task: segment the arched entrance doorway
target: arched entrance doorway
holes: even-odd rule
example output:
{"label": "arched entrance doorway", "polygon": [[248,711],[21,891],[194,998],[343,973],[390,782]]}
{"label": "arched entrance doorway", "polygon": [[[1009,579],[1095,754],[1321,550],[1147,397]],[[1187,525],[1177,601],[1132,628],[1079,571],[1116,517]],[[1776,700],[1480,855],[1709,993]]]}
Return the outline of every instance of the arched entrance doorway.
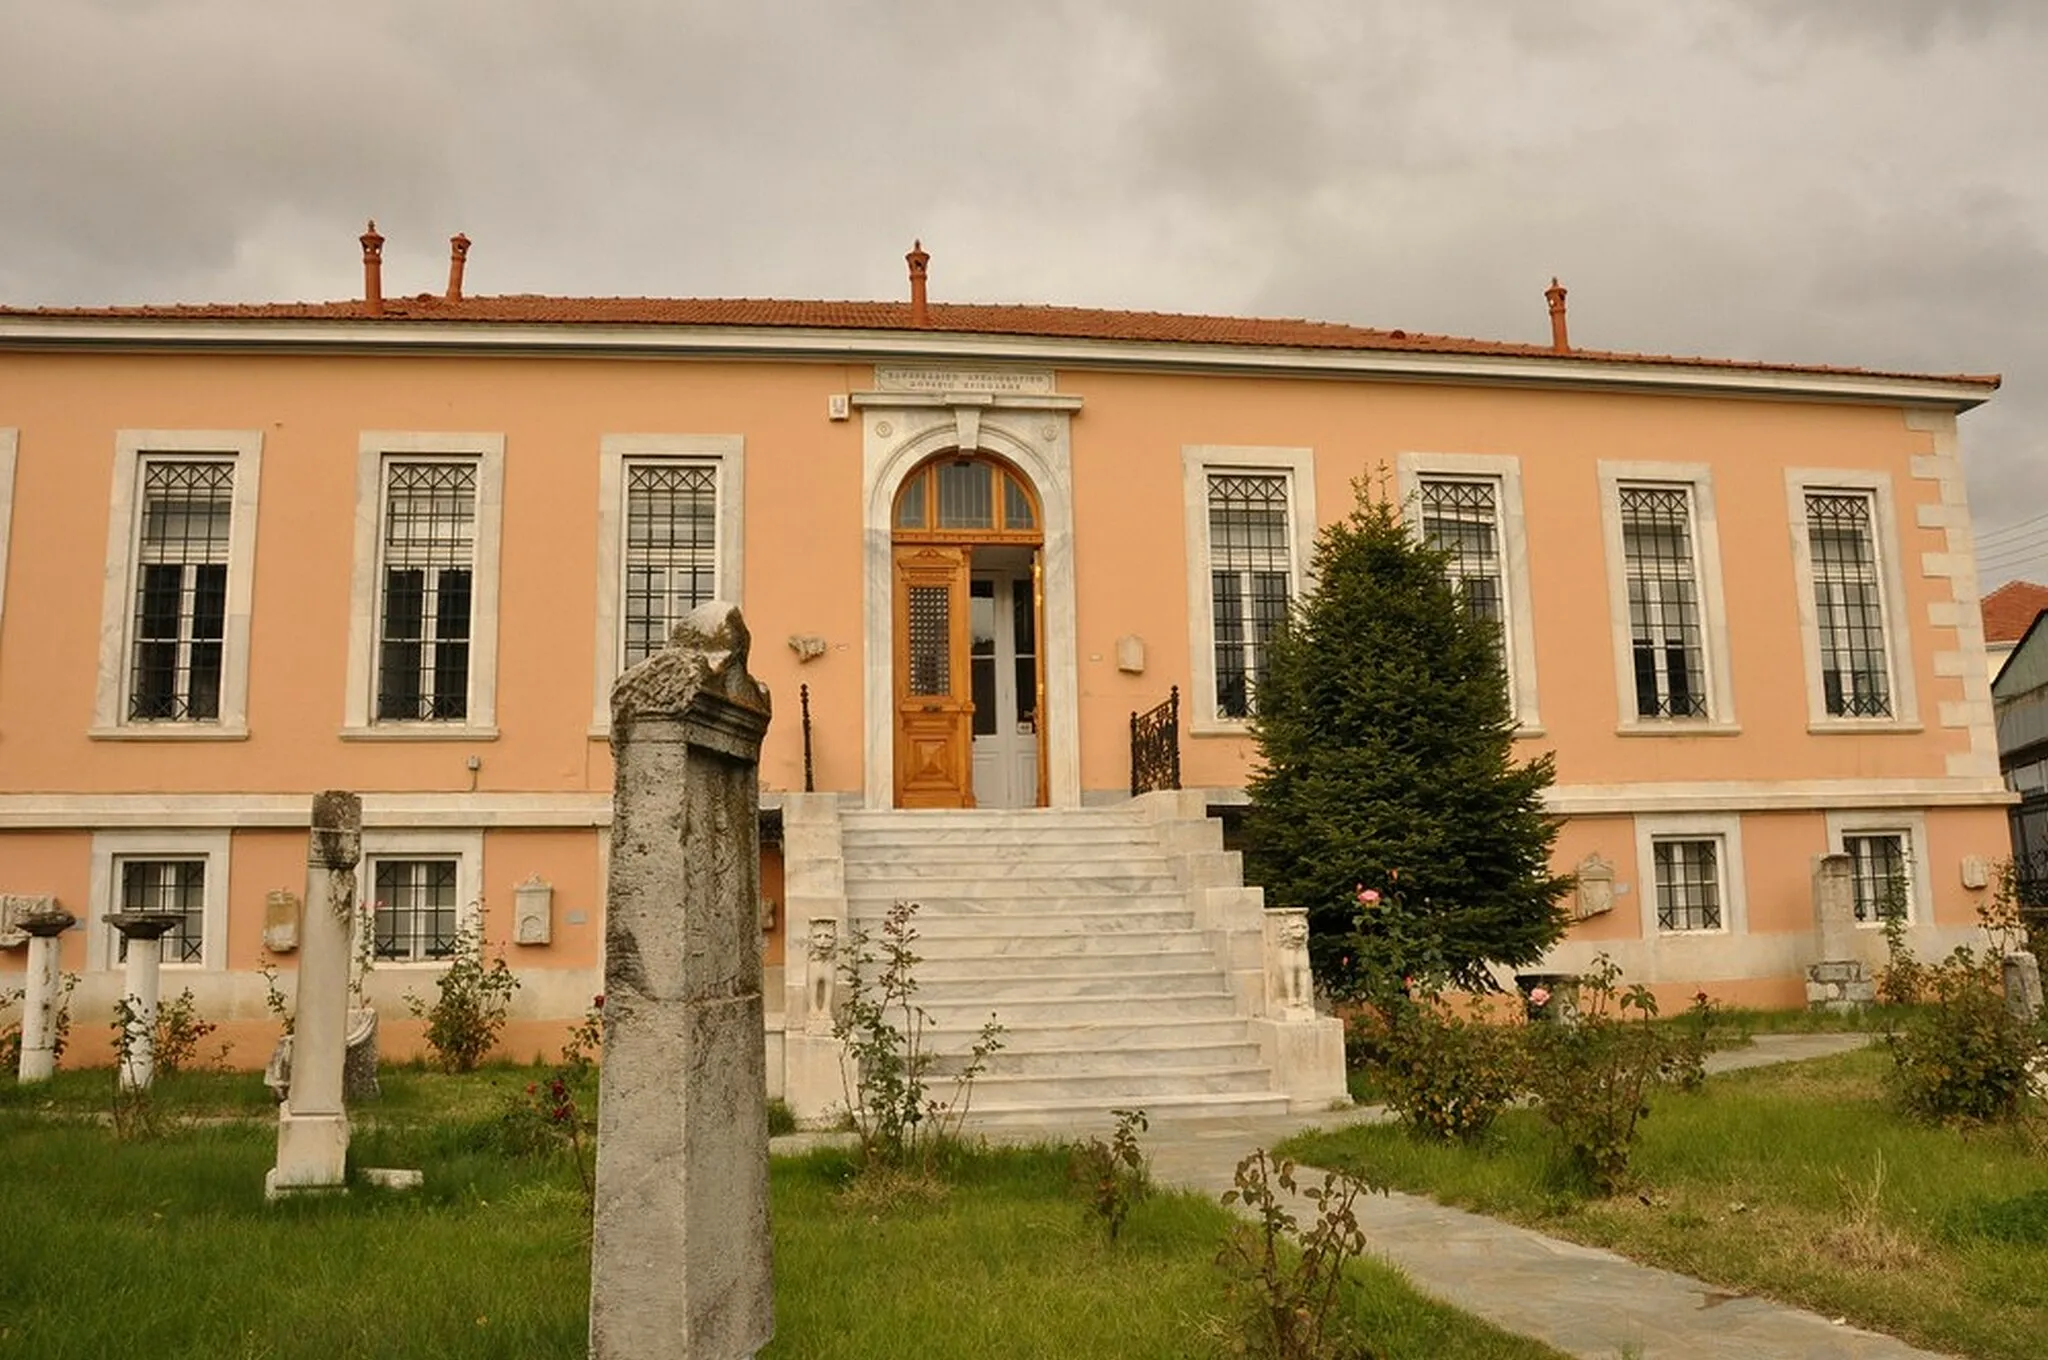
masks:
{"label": "arched entrance doorway", "polygon": [[894,802],[899,807],[1032,807],[1046,803],[1042,571],[1044,516],[1028,479],[1001,458],[955,450],[938,454],[916,467],[902,482],[892,507],[894,730]]}

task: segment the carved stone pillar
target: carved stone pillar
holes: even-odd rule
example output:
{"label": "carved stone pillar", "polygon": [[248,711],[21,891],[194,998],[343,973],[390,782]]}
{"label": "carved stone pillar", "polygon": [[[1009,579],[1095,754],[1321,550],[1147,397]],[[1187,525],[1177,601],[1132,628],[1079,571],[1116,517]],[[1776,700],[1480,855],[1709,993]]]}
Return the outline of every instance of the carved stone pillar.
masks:
{"label": "carved stone pillar", "polygon": [[292,1192],[337,1189],[344,1185],[349,1131],[343,1099],[349,1004],[348,986],[355,940],[355,869],[361,854],[361,800],[352,792],[328,791],[314,797],[308,859],[308,884],[301,932],[289,1093],[281,1108],[277,1163],[266,1178],[266,1194],[273,1198]]}
{"label": "carved stone pillar", "polygon": [[682,1355],[697,1360],[750,1358],[773,1337],[772,1270],[768,1218],[763,973],[759,935],[758,758],[770,715],[769,695],[747,672],[749,636],[737,608],[711,603],[679,624],[667,648],[622,675],[613,689],[611,739],[615,765],[607,918],[605,1031],[592,1257],[590,1353],[594,1360],[641,1360]]}

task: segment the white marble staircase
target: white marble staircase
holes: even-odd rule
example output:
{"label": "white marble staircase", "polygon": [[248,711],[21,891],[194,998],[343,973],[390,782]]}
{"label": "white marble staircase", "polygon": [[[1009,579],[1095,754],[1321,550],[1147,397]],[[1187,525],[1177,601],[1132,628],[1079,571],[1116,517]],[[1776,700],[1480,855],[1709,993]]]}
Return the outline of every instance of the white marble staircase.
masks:
{"label": "white marble staircase", "polygon": [[[1154,799],[1109,808],[1002,811],[836,811],[843,932],[861,924],[873,931],[894,902],[916,901],[918,1002],[931,1017],[925,1047],[940,1056],[932,1094],[947,1097],[962,1056],[991,1014],[1003,1025],[1003,1046],[971,1089],[970,1125],[1106,1126],[1110,1109],[1141,1106],[1154,1118],[1268,1114],[1304,1107],[1304,1095],[1275,1073],[1257,890],[1243,889],[1236,855],[1222,851],[1219,827],[1187,799]],[[806,909],[794,884],[789,905],[793,926]],[[1333,1097],[1327,1077],[1310,1100],[1326,1104]],[[806,847],[800,834],[789,861],[795,873]],[[1340,1040],[1334,1094],[1342,1093]],[[792,1003],[804,995],[793,980]]]}

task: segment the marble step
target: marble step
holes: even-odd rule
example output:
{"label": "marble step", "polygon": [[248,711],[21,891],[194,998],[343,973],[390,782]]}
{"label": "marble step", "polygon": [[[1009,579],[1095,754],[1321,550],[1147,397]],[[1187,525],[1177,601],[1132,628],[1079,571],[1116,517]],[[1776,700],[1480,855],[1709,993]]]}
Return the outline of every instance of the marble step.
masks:
{"label": "marble step", "polygon": [[[1261,1066],[1235,1067],[1157,1067],[1141,1071],[1081,1072],[1047,1075],[1029,1075],[985,1073],[972,1083],[971,1102],[998,1107],[1086,1100],[1124,1106],[1143,1104],[1148,1097],[1194,1094],[1264,1094],[1270,1090],[1270,1074]],[[928,1084],[928,1094],[944,1102],[951,1096],[953,1082],[943,1077]]]}
{"label": "marble step", "polygon": [[1092,824],[1082,825],[990,825],[975,827],[877,825],[872,827],[842,827],[842,844],[847,850],[892,848],[984,847],[1029,849],[1047,847],[1134,847],[1152,851],[1157,843],[1152,828],[1136,823]]}
{"label": "marble step", "polygon": [[[1008,1046],[1006,1034],[1006,1047],[987,1058],[986,1075],[1050,1075],[1144,1071],[1167,1069],[1248,1069],[1260,1066],[1259,1045],[1246,1039],[1198,1044],[1171,1042],[1136,1043],[1108,1048],[1025,1049]],[[930,1069],[933,1074],[950,1080],[967,1061],[964,1052],[940,1052]]]}
{"label": "marble step", "polygon": [[[1048,990],[1034,994],[1006,996],[995,1002],[985,998],[959,1000],[934,997],[921,988],[916,1000],[929,1016],[932,1029],[939,1032],[971,1032],[992,1016],[1006,1026],[1038,1026],[1062,1022],[1144,1025],[1157,1020],[1231,1019],[1237,1015],[1234,999],[1222,986],[1220,978],[1211,975],[1211,992],[1154,995],[1074,996]],[[965,1046],[934,1039],[934,1051]]]}
{"label": "marble step", "polygon": [[1170,876],[1150,874],[1101,874],[1090,876],[1036,876],[1020,872],[1001,876],[954,877],[908,874],[846,879],[847,898],[889,902],[905,900],[929,904],[940,901],[959,904],[988,902],[1001,903],[1032,899],[1125,899],[1135,897],[1180,897],[1180,888]]}
{"label": "marble step", "polygon": [[889,829],[975,829],[1075,827],[1148,827],[1153,824],[1128,805],[1092,808],[950,809],[845,809],[840,814],[842,827],[851,830]]}
{"label": "marble step", "polygon": [[1077,971],[1131,974],[1195,968],[1214,970],[1213,956],[1200,933],[1146,932],[1096,938],[1084,936],[1053,937],[1076,945],[1066,950],[1029,952],[998,948],[999,941],[966,939],[918,942],[918,978],[923,982],[980,975],[1016,975],[1063,976]]}
{"label": "marble step", "polygon": [[1148,860],[1125,857],[1101,860],[1042,858],[998,863],[982,858],[946,860],[900,859],[865,862],[849,859],[844,862],[844,880],[849,890],[870,885],[903,884],[913,891],[924,890],[925,884],[984,885],[960,890],[967,896],[1044,886],[1051,891],[1073,882],[1111,884],[1118,891],[1166,891],[1177,884],[1169,867],[1161,857]]}
{"label": "marble step", "polygon": [[[1132,1107],[1116,1100],[1073,1099],[1025,1104],[1002,1104],[975,1090],[962,1124],[967,1131],[1039,1131],[1049,1137],[1109,1136],[1115,1125],[1114,1109]],[[1286,1115],[1290,1105],[1284,1094],[1237,1093],[1192,1093],[1169,1096],[1149,1096],[1135,1103],[1155,1124],[1163,1121],[1234,1120]]]}
{"label": "marble step", "polygon": [[[1115,1018],[1066,1023],[1051,1021],[1007,1024],[1002,1037],[1006,1053],[1110,1052],[1125,1049],[1184,1046],[1195,1048],[1246,1041],[1248,1032],[1244,1018],[1234,1015],[1204,1019],[1170,1018]],[[972,1046],[976,1034],[963,1028],[930,1028],[925,1031],[926,1051],[941,1055],[962,1053]]]}
{"label": "marble step", "polygon": [[1018,997],[1120,998],[1138,1000],[1211,994],[1220,989],[1219,972],[1214,967],[1188,968],[1185,960],[1175,960],[1180,966],[1141,972],[1124,969],[1106,971],[1094,960],[1080,959],[1073,968],[1041,967],[993,973],[928,976],[920,971],[917,998],[930,1010],[947,1003],[972,1004],[978,1002],[1000,1009],[1003,999]]}
{"label": "marble step", "polygon": [[846,845],[841,856],[849,878],[896,870],[954,876],[978,876],[977,869],[1005,873],[1020,869],[1042,873],[1107,872],[1170,873],[1168,861],[1155,847],[1122,845],[997,846],[950,845],[882,846]]}
{"label": "marble step", "polygon": [[[1046,941],[1048,952],[1058,952],[1058,942],[1111,938],[1125,933],[1142,936],[1193,929],[1193,913],[1180,906],[1104,908],[1102,899],[1090,899],[1086,907],[1071,904],[1063,908],[1047,908],[1035,901],[1017,903],[1011,916],[992,909],[922,910],[915,919],[920,951],[940,941],[984,942],[992,949],[1001,950],[1008,941],[1028,953],[1039,939]],[[884,903],[876,903],[871,910],[852,910],[851,917],[878,935]]]}

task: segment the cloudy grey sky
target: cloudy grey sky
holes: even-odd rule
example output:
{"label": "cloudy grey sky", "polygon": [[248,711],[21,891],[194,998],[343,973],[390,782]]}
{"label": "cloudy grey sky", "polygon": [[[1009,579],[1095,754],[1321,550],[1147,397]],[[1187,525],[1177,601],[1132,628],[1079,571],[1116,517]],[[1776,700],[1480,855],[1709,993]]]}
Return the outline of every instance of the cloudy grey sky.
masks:
{"label": "cloudy grey sky", "polygon": [[471,292],[899,297],[911,237],[933,251],[933,297],[1310,317],[1504,339],[1547,339],[1542,288],[1555,273],[1570,287],[1573,340],[1586,346],[2007,376],[2006,390],[1963,422],[1986,585],[2048,570],[2048,4],[2030,0],[905,0],[0,0],[0,298],[13,305],[335,298],[360,290],[357,235],[372,214],[385,234],[388,291],[439,290],[450,233],[472,235]]}

